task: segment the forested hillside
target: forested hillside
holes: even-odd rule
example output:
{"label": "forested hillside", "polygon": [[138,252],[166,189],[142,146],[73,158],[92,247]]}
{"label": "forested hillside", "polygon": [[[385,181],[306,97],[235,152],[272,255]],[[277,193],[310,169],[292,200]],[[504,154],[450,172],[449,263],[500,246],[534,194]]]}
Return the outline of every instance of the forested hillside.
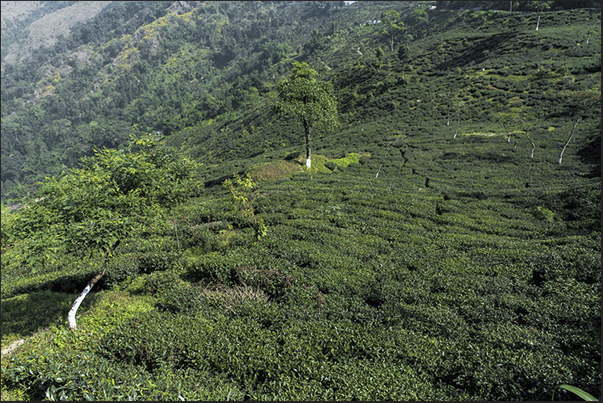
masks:
{"label": "forested hillside", "polygon": [[[414,97],[419,99],[425,90],[436,100],[429,113],[448,114],[447,109],[466,103],[465,117],[470,119],[483,108],[488,109],[487,119],[498,113],[486,101],[491,80],[498,79],[498,71],[527,77],[542,68],[541,76],[558,74],[551,83],[580,72],[597,71],[596,33],[600,28],[595,15],[583,22],[583,28],[540,45],[546,32],[577,17],[547,11],[540,17],[542,29],[535,32],[537,10],[505,14],[494,7],[507,7],[506,2],[491,2],[480,6],[491,10],[460,13],[449,9],[458,2],[440,2],[435,10],[416,2],[401,2],[386,6],[400,11],[406,26],[402,29],[373,24],[383,11],[377,3],[362,2],[345,7],[343,2],[214,2],[203,5],[197,2],[112,2],[88,22],[76,24],[51,47],[33,47],[19,60],[8,62],[2,60],[2,201],[17,199],[31,188],[31,184],[68,167],[74,167],[80,157],[91,154],[93,147],[118,147],[132,133],[160,132],[180,143],[184,138],[198,142],[198,138],[263,114],[274,85],[293,60],[308,61],[333,81],[342,101],[341,112],[353,126],[360,102],[368,112],[374,103],[381,114],[382,105],[405,105]],[[224,152],[235,153],[238,148],[247,150],[246,156],[263,150],[265,142],[277,145],[298,138],[261,129],[261,135],[250,138],[250,143],[227,144]],[[75,2],[42,2],[40,13],[56,10],[22,29],[34,37],[32,25],[57,13],[69,17]],[[424,76],[422,84],[402,94],[397,75],[407,67],[410,80]],[[388,69],[368,69],[379,45],[386,51]],[[23,45],[16,36],[20,30],[5,26],[2,43]],[[407,60],[401,62],[394,53],[403,42],[411,48]],[[576,13],[588,19],[589,9],[576,9]],[[476,93],[463,94],[469,82]],[[408,108],[397,108],[396,113],[408,114]],[[89,15],[97,11],[79,6]],[[516,2],[519,10],[529,2]],[[508,88],[491,88],[500,94]],[[537,102],[538,96],[530,98],[527,104]],[[538,40],[526,49],[523,44]],[[454,38],[460,30],[463,40]],[[460,75],[458,68],[469,70]],[[204,159],[212,156],[196,153]]]}
{"label": "forested hillside", "polygon": [[[76,399],[129,400],[574,400],[573,386],[600,399],[601,217],[601,15],[599,2],[490,1],[230,2],[31,2],[2,16],[2,400]],[[291,93],[306,80],[316,86],[304,97],[325,101],[324,120],[302,111]],[[68,310],[88,284],[78,315]],[[311,127],[312,165],[305,162]]]}
{"label": "forested hillside", "polygon": [[90,154],[93,147],[115,147],[124,142],[130,133],[161,132],[168,135],[219,117],[232,120],[232,114],[247,109],[265,95],[292,57],[314,48],[315,42],[309,41],[311,34],[317,40],[324,37],[326,25],[335,30],[331,15],[343,9],[342,3],[270,2],[214,2],[202,5],[198,2],[113,2],[89,22],[75,26],[53,46],[32,49],[32,57],[3,65],[2,82],[2,193],[4,201],[18,195],[17,188],[31,184],[47,175],[59,173],[63,167],[72,167],[81,156]]}

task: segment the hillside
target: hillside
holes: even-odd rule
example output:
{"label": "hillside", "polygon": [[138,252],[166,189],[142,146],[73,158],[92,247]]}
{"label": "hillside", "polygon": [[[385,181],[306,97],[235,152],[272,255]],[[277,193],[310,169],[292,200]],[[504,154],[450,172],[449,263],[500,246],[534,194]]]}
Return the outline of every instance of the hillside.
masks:
{"label": "hillside", "polygon": [[111,1],[53,1],[2,1],[2,64],[26,60],[34,50],[43,47],[52,47],[59,37],[68,35],[72,26],[86,21],[92,18],[102,10]]}
{"label": "hillside", "polygon": [[[2,400],[76,399],[121,400],[575,400],[575,395],[558,386],[567,383],[600,398],[601,314],[600,4],[591,2],[548,2],[542,11],[530,2],[518,2],[511,13],[506,2],[154,2],[111,2],[84,23],[76,24],[53,44],[2,64],[2,201],[15,207],[2,213]],[[199,163],[188,197],[156,208],[158,220],[135,219],[137,232],[123,234],[111,253],[51,246],[34,250],[37,233],[24,237],[16,223],[37,206],[43,211],[58,202],[37,193],[38,183],[51,174],[61,178],[85,156],[81,166],[90,166],[103,147],[126,150],[128,140],[149,132],[160,135],[162,146]],[[336,130],[315,128],[312,169],[304,168],[304,129],[296,119],[275,114],[276,85],[290,74],[294,62],[305,62],[334,87],[340,124]],[[79,309],[77,331],[65,324],[72,302],[107,261],[107,270]],[[37,13],[36,22],[81,4],[67,2],[59,9]],[[181,185],[145,171],[165,192]],[[74,188],[60,196],[66,203],[81,196]],[[26,43],[16,33],[12,43]],[[237,174],[250,182],[236,182]]]}
{"label": "hillside", "polygon": [[[340,3],[284,2],[242,3],[216,2],[201,7],[199,2],[112,2],[88,22],[76,24],[51,47],[28,48],[25,44],[31,42],[31,27],[46,19],[65,17],[58,25],[67,27],[78,20],[70,10],[84,8],[87,2],[44,2],[35,16],[24,20],[26,35],[17,37],[19,30],[4,30],[1,40],[32,54],[22,62],[2,63],[2,200],[6,203],[15,202],[33,189],[32,184],[67,167],[74,167],[82,156],[91,154],[94,147],[117,147],[128,139],[128,133],[160,132],[172,137],[175,144],[191,136],[197,142],[202,133],[213,133],[225,126],[251,119],[250,111],[270,103],[271,91],[292,60],[308,60],[329,79],[333,78],[336,89],[341,92],[342,112],[348,124],[355,125],[354,119],[349,117],[351,109],[369,99],[377,107],[361,108],[380,113],[381,97],[391,105],[407,105],[408,100],[401,86],[392,83],[403,70],[380,26],[366,23],[376,21],[386,6],[363,2],[346,7]],[[443,9],[430,10],[430,14],[412,16],[409,7],[422,4],[417,2],[394,4],[406,19],[407,29],[396,31],[396,51],[401,41],[408,42],[411,57],[406,64],[410,81],[422,75],[424,82],[416,91],[437,89],[438,103],[463,102],[475,113],[490,105],[480,102],[481,90],[463,101],[461,90],[475,78],[488,90],[513,97],[514,88],[496,87],[489,82],[529,77],[542,67],[557,77],[542,77],[539,83],[553,84],[564,78],[571,81],[580,69],[592,69],[595,78],[598,64],[597,33],[600,29],[597,18],[585,14],[579,31],[563,37],[551,30],[567,22],[564,9],[543,13],[540,31],[534,30],[539,15],[534,11],[521,11],[505,16],[496,7],[507,7],[505,2],[488,4],[489,11],[460,12],[444,2]],[[363,68],[371,63],[378,42],[384,49],[391,68],[372,72]],[[450,37],[439,45],[431,41],[466,28],[470,22],[471,36],[459,41]],[[253,155],[268,136],[263,129],[243,147]],[[538,35],[552,38],[548,50],[536,45],[527,50],[520,47],[522,42],[528,43]],[[488,16],[499,24],[510,23],[508,28],[488,35]],[[497,46],[494,54],[488,55],[490,40]],[[439,104],[437,114],[450,114]],[[91,16],[96,12],[88,6],[84,15]],[[408,113],[410,107],[397,109],[396,113]],[[488,74],[472,74],[480,69],[488,69]],[[516,32],[513,26],[524,27],[525,33]],[[466,54],[458,53],[466,46],[472,46]],[[454,71],[459,68],[467,69],[464,75]],[[447,76],[455,76],[455,82],[447,82]],[[365,52],[359,60],[358,46]],[[437,80],[427,79],[428,70]],[[286,144],[300,139],[292,136]],[[269,139],[277,145],[281,139]],[[561,53],[568,60],[556,58]],[[498,104],[502,98],[491,98]]]}

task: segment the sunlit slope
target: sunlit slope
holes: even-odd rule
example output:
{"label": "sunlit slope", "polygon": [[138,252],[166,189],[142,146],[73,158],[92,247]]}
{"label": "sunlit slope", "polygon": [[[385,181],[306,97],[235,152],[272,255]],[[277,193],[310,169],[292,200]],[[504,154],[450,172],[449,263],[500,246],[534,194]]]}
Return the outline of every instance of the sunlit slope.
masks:
{"label": "sunlit slope", "polygon": [[[2,360],[3,400],[55,398],[121,400],[552,400],[575,400],[558,385],[570,384],[600,397],[601,236],[600,231],[600,10],[575,10],[543,12],[536,32],[537,13],[430,11],[426,20],[399,6],[407,27],[392,39],[374,22],[384,10],[383,5],[368,4],[332,12],[327,26],[314,25],[323,8],[300,10],[305,19],[291,26],[292,36],[305,21],[318,30],[307,36],[308,46],[281,48],[268,44],[245,61],[221,48],[174,40],[171,51],[146,47],[147,60],[134,44],[166,44],[167,32],[182,33],[191,21],[229,30],[225,16],[214,2],[209,10],[149,21],[137,28],[139,34],[113,42],[114,69],[99,70],[98,104],[116,102],[133,114],[134,130],[163,130],[167,141],[202,163],[198,193],[169,210],[163,226],[149,226],[141,237],[124,239],[103,277],[81,307],[77,333],[68,330],[64,320],[70,304],[103,264],[92,255],[57,253],[45,267],[34,268],[5,259],[13,250],[2,250],[2,349],[14,341],[25,340],[11,358]],[[274,83],[290,70],[292,60],[306,61],[336,88],[342,127],[333,131],[316,130],[312,170],[303,170],[303,127],[293,119],[275,116],[271,110]],[[253,187],[235,195],[222,184],[236,173],[251,176]],[[120,127],[107,124],[120,113],[87,124],[89,134],[118,133]],[[408,42],[406,59],[398,57],[398,45]],[[121,99],[110,88],[127,88]],[[42,314],[40,299],[52,304]],[[258,221],[265,225],[265,232],[256,231]]]}

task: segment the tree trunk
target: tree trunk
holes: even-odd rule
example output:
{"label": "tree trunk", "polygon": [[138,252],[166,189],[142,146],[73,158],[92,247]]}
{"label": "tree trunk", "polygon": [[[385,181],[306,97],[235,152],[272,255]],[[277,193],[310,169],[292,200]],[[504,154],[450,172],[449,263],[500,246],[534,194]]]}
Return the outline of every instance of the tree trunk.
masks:
{"label": "tree trunk", "polygon": [[582,118],[583,117],[579,117],[575,123],[573,127],[570,135],[560,154],[560,156],[558,162],[561,166],[562,162],[563,155],[567,147],[573,136],[577,125]]}
{"label": "tree trunk", "polygon": [[118,240],[113,246],[112,248],[108,249],[106,255],[105,260],[103,266],[102,272],[96,275],[88,284],[77,299],[74,302],[68,314],[68,319],[69,327],[73,330],[77,329],[76,320],[76,314],[79,307],[87,295],[96,283],[102,278],[106,271],[108,262],[112,255],[112,251],[116,248],[120,241]]}
{"label": "tree trunk", "polygon": [[540,16],[542,10],[541,9],[538,15],[537,23],[535,31],[536,30],[537,32],[539,28]]}
{"label": "tree trunk", "polygon": [[573,127],[570,135],[560,154],[560,156],[558,162],[560,164],[562,164],[562,160],[565,150],[572,138],[574,134],[577,125],[585,114],[593,107],[599,103],[600,103],[600,97],[599,99],[584,109],[576,121]]}
{"label": "tree trunk", "polygon": [[526,134],[528,139],[530,142],[532,146],[531,155],[531,159],[535,158],[534,157],[535,150],[536,146],[535,144],[529,135],[530,134]]}
{"label": "tree trunk", "polygon": [[460,123],[460,107],[457,112],[457,126],[453,138],[456,139],[458,131],[458,130]]}
{"label": "tree trunk", "polygon": [[310,125],[306,117],[303,118],[303,123],[305,132],[306,142],[306,167],[309,168],[311,167],[311,142]]}
{"label": "tree trunk", "polygon": [[102,272],[94,277],[88,284],[79,297],[75,300],[73,305],[68,314],[68,319],[69,327],[73,330],[77,329],[76,320],[76,314],[79,307],[83,301],[86,296],[92,288],[100,279],[104,274],[106,267],[105,265]]}

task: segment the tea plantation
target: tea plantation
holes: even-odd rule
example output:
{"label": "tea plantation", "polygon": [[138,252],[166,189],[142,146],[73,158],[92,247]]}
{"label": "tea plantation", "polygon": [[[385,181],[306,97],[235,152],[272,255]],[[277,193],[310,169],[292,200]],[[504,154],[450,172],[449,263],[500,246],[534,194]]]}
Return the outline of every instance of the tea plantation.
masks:
{"label": "tea plantation", "polygon": [[[162,224],[149,226],[141,236],[125,238],[116,249],[105,274],[79,308],[77,330],[70,330],[65,320],[71,304],[103,264],[102,256],[86,251],[61,251],[34,271],[17,258],[14,245],[2,243],[2,400],[434,400],[576,400],[576,396],[558,386],[569,384],[601,398],[601,310],[600,7],[534,12],[431,10],[424,21],[414,7],[398,6],[407,30],[396,35],[393,50],[378,24],[357,24],[388,9],[379,2],[349,6],[330,20],[337,28],[297,56],[334,85],[341,127],[333,131],[319,130],[313,140],[312,168],[305,168],[303,128],[295,119],[273,114],[271,87],[247,107],[172,132],[164,141],[202,164],[196,173],[197,185],[188,199],[169,208]],[[2,214],[3,238],[20,209]],[[279,61],[283,76],[289,72],[293,58]],[[3,351],[18,339],[25,342],[9,354]],[[408,58],[399,57],[398,47],[406,42]]]}

